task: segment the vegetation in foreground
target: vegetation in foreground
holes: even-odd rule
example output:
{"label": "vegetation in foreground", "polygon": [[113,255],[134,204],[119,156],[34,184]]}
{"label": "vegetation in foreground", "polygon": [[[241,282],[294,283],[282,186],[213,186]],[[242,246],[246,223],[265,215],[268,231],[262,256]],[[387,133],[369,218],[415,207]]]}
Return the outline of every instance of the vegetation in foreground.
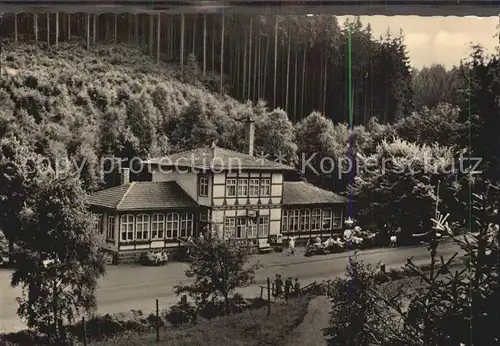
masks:
{"label": "vegetation in foreground", "polygon": [[288,333],[301,323],[307,311],[307,307],[310,300],[310,296],[305,296],[299,299],[290,300],[287,304],[273,304],[270,316],[267,316],[267,307],[219,317],[212,320],[205,320],[191,327],[169,328],[160,331],[160,343],[156,343],[156,333],[148,333],[123,336],[117,339],[89,344],[95,346],[130,345],[144,346],[151,345],[176,346],[191,346],[195,345],[218,346],[223,345],[246,346],[268,345],[285,346],[283,342]]}

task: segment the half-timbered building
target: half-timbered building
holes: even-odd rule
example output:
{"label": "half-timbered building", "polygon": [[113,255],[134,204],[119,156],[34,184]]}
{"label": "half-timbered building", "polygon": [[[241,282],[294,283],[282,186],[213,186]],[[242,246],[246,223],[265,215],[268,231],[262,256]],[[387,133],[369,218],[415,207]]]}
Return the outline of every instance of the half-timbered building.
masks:
{"label": "half-timbered building", "polygon": [[96,215],[96,227],[106,234],[107,249],[115,253],[138,252],[153,249],[175,248],[179,246],[178,238],[196,237],[202,232],[211,232],[221,238],[232,239],[250,246],[267,247],[271,236],[287,239],[291,234],[303,239],[315,235],[328,235],[341,229],[346,200],[335,193],[321,189],[303,181],[284,181],[285,173],[295,171],[293,167],[278,163],[253,155],[254,123],[249,120],[246,124],[246,154],[214,146],[200,148],[146,161],[151,174],[151,182],[130,182],[128,169],[123,170],[121,185],[95,193],[89,200],[90,207]]}

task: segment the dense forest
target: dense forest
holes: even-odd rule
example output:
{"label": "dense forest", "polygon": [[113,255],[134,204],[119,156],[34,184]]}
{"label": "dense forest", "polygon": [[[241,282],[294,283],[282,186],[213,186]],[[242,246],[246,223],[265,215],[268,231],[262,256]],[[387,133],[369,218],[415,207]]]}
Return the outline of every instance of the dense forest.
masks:
{"label": "dense forest", "polygon": [[316,110],[328,115],[335,122],[345,121],[348,116],[347,49],[348,35],[352,40],[352,83],[354,124],[366,123],[370,117],[376,117],[383,123],[392,122],[413,110],[411,71],[402,33],[394,38],[389,33],[382,37],[373,37],[369,24],[365,26],[358,20],[341,24],[334,15],[304,16],[252,16],[235,14],[219,15],[184,15],[168,16],[123,14],[119,15],[106,14],[92,15],[53,13],[36,15],[18,14],[16,26],[12,16],[4,18],[3,35],[22,41],[35,40],[48,43],[52,46],[70,39],[79,39],[91,46],[102,42],[134,44],[142,48],[143,52],[158,60],[179,63],[181,72],[186,67],[190,54],[199,64],[200,79],[206,79],[213,91],[225,93],[240,101],[265,99],[271,107],[285,110],[293,122],[299,121],[312,111]]}

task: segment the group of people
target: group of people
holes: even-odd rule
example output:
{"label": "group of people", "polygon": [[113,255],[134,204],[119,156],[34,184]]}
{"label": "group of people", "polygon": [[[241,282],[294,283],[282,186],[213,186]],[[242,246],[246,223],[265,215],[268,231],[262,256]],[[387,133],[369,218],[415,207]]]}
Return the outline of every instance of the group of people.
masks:
{"label": "group of people", "polygon": [[291,277],[287,278],[284,282],[280,274],[276,274],[274,282],[274,286],[273,293],[275,300],[281,297],[286,300],[290,297],[300,297],[300,284],[298,278],[295,278],[295,281],[293,282]]}

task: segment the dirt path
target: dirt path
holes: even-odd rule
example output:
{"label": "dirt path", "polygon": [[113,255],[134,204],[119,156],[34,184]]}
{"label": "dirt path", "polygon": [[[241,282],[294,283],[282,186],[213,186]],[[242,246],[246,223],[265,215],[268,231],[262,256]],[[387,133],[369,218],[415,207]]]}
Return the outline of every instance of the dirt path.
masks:
{"label": "dirt path", "polygon": [[305,317],[302,323],[290,334],[286,344],[288,346],[326,346],[326,340],[323,330],[329,326],[330,303],[327,297],[321,296],[320,297],[316,297],[311,300]]}

